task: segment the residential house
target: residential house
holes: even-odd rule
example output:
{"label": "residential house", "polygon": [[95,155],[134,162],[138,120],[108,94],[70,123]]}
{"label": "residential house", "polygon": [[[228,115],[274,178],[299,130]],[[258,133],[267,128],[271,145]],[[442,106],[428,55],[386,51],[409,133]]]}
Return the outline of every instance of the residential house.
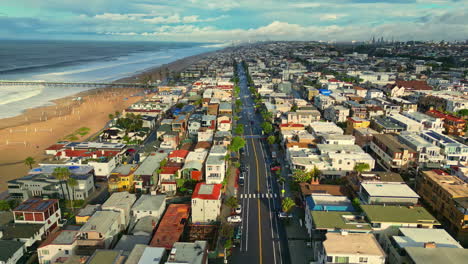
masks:
{"label": "residential house", "polygon": [[441,150],[441,154],[445,156],[444,163],[447,165],[464,165],[468,163],[468,146],[457,141],[448,136],[441,133],[434,131],[431,130],[427,131],[422,131],[420,135],[426,140],[434,145],[438,146]]}
{"label": "residential house", "polygon": [[24,242],[17,241],[13,240],[0,240],[0,249],[1,247],[0,256],[0,263],[3,264],[14,264],[18,263],[21,258],[24,254]]}
{"label": "residential house", "polygon": [[180,138],[179,133],[175,132],[168,132],[163,135],[163,142],[161,142],[160,147],[160,149],[167,149],[172,150],[177,149],[178,146],[180,142]]}
{"label": "residential house", "polygon": [[167,250],[172,250],[174,243],[178,242],[184,230],[184,228],[188,221],[189,213],[190,209],[190,205],[184,204],[170,204],[167,209],[164,215],[159,224],[158,228],[151,241],[150,244],[151,247],[161,247]]}
{"label": "residential house", "polygon": [[192,242],[175,242],[171,251],[168,257],[166,264],[178,264],[182,263],[199,264],[208,264],[208,245],[207,241],[200,241],[199,240]]}
{"label": "residential house", "polygon": [[226,147],[218,145],[214,145],[211,149],[206,161],[205,167],[206,183],[211,184],[218,184],[223,182],[226,172],[226,162],[225,158],[228,153]]}
{"label": "residential house", "polygon": [[420,248],[429,250],[436,248],[454,248],[463,249],[463,247],[443,229],[432,229],[408,228],[400,227],[397,235],[391,236],[386,236],[383,241],[382,246],[387,254],[389,263],[401,264],[406,263],[411,263],[407,250],[409,248]]}
{"label": "residential house", "polygon": [[363,148],[367,153],[373,138],[373,134],[378,134],[378,132],[370,128],[355,128],[352,134],[355,138],[355,143],[362,148]]}
{"label": "residential house", "polygon": [[151,216],[155,217],[159,220],[166,208],[166,195],[142,195],[133,205],[131,208],[131,215],[134,220],[138,220],[146,216]]}
{"label": "residential house", "polygon": [[335,100],[329,96],[321,94],[320,94],[314,97],[314,106],[316,106],[319,110],[323,111],[327,108],[331,106],[335,103]]}
{"label": "residential house", "polygon": [[452,115],[446,114],[436,110],[430,110],[426,112],[426,114],[435,118],[439,118],[443,120],[445,131],[448,135],[464,136],[465,134],[466,127],[467,125],[465,120],[461,118],[456,117]]}
{"label": "residential house", "polygon": [[344,131],[334,123],[330,122],[314,122],[310,124],[310,125],[312,132],[313,135],[317,137],[322,136],[328,134],[336,134],[343,135]]}
{"label": "residential house", "polygon": [[374,156],[380,164],[391,170],[407,169],[412,166],[417,162],[418,153],[414,150],[408,146],[404,144],[399,142],[396,137],[390,134],[375,134],[369,148],[373,151]]}
{"label": "residential house", "polygon": [[359,194],[360,199],[363,204],[389,205],[412,206],[417,204],[419,197],[409,186],[404,183],[390,183],[388,182],[384,183],[362,182],[360,188]]}
{"label": "residential house", "polygon": [[165,152],[152,152],[142,161],[137,169],[133,174],[134,178],[134,187],[136,192],[148,192],[152,186],[159,181],[157,172],[160,167],[161,162],[169,155]]}
{"label": "residential house", "polygon": [[75,250],[77,246],[77,237],[78,231],[74,230],[61,230],[53,234],[40,244],[37,251],[39,264],[43,264],[58,263],[61,259],[65,259],[71,256],[76,254]]}
{"label": "residential house", "polygon": [[18,206],[12,210],[14,216],[14,220],[15,224],[39,224],[44,226],[45,236],[54,231],[58,226],[61,219],[61,211],[59,205],[59,201],[56,199],[46,199],[32,198],[23,202]]}
{"label": "residential house", "polygon": [[135,164],[122,164],[112,171],[108,181],[108,188],[110,192],[133,191],[134,191],[134,173],[139,165]]}
{"label": "residential house", "polygon": [[350,109],[340,105],[334,105],[329,107],[324,110],[324,118],[329,121],[336,123],[340,123],[345,122],[350,114]]}
{"label": "residential house", "polygon": [[197,150],[189,152],[181,172],[183,177],[198,180],[202,180],[203,178],[204,167],[206,158],[208,155],[208,151],[204,149],[197,149]]}
{"label": "residential house", "polygon": [[392,114],[388,115],[388,118],[398,125],[403,127],[405,131],[414,132],[418,132],[423,130],[424,128],[423,124],[420,123],[416,121],[398,113],[396,114]]}
{"label": "residential house", "polygon": [[418,112],[414,111],[416,112],[402,112],[402,116],[403,115],[409,118],[422,124],[426,130],[434,130],[441,133],[444,129],[443,124],[443,119],[434,117]]}
{"label": "residential house", "polygon": [[288,112],[287,115],[287,123],[290,124],[300,124],[305,126],[309,126],[312,123],[320,120],[320,114],[321,113],[316,110],[312,110],[308,111],[304,111]]}
{"label": "residential house", "polygon": [[386,183],[403,184],[404,182],[403,178],[398,173],[382,171],[364,172],[359,172],[353,171],[355,172],[351,172],[346,176],[347,182],[346,184],[349,190],[351,190],[351,194],[356,194],[352,196],[356,196],[360,191],[362,183],[381,183],[385,184]]}
{"label": "residential house", "polygon": [[217,120],[217,130],[220,131],[231,131],[232,127],[232,122],[230,117],[228,116],[219,116]]}
{"label": "residential house", "polygon": [[346,134],[348,134],[349,135],[354,133],[352,132],[356,129],[361,128],[368,128],[370,125],[370,121],[357,117],[348,117],[347,119]]}
{"label": "residential house", "polygon": [[192,195],[192,223],[206,223],[213,222],[217,220],[219,216],[221,207],[221,194],[222,184],[212,184],[198,183]]}
{"label": "residential house", "polygon": [[76,214],[75,219],[76,224],[85,224],[89,219],[96,211],[101,210],[101,205],[99,204],[94,205],[88,204],[83,208],[79,210],[78,214]]}
{"label": "residential house", "polygon": [[343,232],[341,233],[326,233],[326,239],[323,243],[323,245],[318,251],[318,263],[324,264],[341,263],[362,263],[385,264],[386,255],[373,234],[364,234]]}
{"label": "residential house", "polygon": [[81,251],[91,250],[92,251],[99,248],[110,248],[117,240],[119,233],[124,230],[121,221],[121,216],[119,212],[111,211],[96,211],[93,215],[80,229],[77,234],[77,246],[76,250]]}
{"label": "residential house", "polygon": [[[41,166],[33,169],[28,172],[28,175],[20,178],[8,181],[8,189],[10,196],[17,199],[26,200],[33,197],[56,198],[64,198],[69,196],[77,200],[83,200],[87,198],[95,191],[94,178],[94,168],[88,165],[57,165],[41,164]],[[67,186],[64,181],[60,181],[53,176],[55,168],[67,168],[70,172],[70,177],[73,178],[77,181],[78,185],[74,186]]]}
{"label": "residential house", "polygon": [[352,118],[353,117],[361,118],[363,119],[367,118],[367,109],[365,105],[357,103],[358,102],[352,101],[346,101],[345,103],[344,101],[344,106],[350,108]]}
{"label": "residential house", "polygon": [[117,192],[112,194],[102,206],[102,210],[109,211],[114,211],[120,214],[120,222],[123,227],[121,228],[125,230],[128,226],[130,221],[130,213],[132,205],[136,202],[136,195],[126,192]]}
{"label": "residential house", "polygon": [[437,168],[441,166],[444,161],[444,157],[441,153],[441,149],[437,146],[432,144],[417,134],[405,131],[402,131],[398,136],[398,140],[404,144],[405,144],[418,152],[418,165],[421,167],[433,167]]}
{"label": "residential house", "polygon": [[380,133],[398,133],[406,129],[402,126],[396,123],[391,119],[389,117],[379,116],[380,117],[375,117],[371,122],[371,128],[379,132]]}
{"label": "residential house", "polygon": [[172,131],[174,131],[180,133],[180,135],[184,135],[187,130],[188,124],[188,116],[186,115],[179,115],[173,120],[172,125]]}
{"label": "residential house", "polygon": [[232,104],[229,102],[221,102],[219,105],[219,109],[218,111],[220,115],[232,115]]}
{"label": "residential house", "polygon": [[416,179],[416,185],[417,191],[421,196],[422,200],[426,203],[435,215],[453,236],[465,246],[468,246],[468,184],[459,178],[448,174],[441,170],[432,170],[430,171],[425,171],[419,174]]}

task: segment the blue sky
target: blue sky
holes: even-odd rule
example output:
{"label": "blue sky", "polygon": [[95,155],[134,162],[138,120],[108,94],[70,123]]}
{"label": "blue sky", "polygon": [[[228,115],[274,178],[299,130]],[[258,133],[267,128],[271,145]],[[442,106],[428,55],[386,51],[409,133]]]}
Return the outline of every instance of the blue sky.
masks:
{"label": "blue sky", "polygon": [[66,39],[89,40],[129,40],[221,42],[257,40],[316,40],[333,41],[368,40],[373,36],[406,40],[461,40],[468,39],[468,0],[331,0],[323,1],[308,0],[117,0],[0,0],[0,38],[17,39]]}

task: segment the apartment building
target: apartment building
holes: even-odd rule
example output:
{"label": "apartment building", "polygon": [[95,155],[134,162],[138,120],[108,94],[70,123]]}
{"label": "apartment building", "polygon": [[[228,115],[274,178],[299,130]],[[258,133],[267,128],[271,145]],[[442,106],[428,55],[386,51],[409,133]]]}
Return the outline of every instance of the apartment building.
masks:
{"label": "apartment building", "polygon": [[444,157],[441,153],[441,149],[437,146],[432,144],[417,134],[406,131],[402,131],[398,136],[398,140],[402,143],[417,151],[418,153],[418,165],[421,167],[440,167],[444,161]]}
{"label": "apartment building", "polygon": [[363,128],[368,128],[370,125],[370,121],[368,120],[357,117],[348,117],[347,120],[346,134],[353,134],[354,129]]}
{"label": "apartment building", "polygon": [[468,146],[461,143],[453,139],[448,136],[441,133],[434,131],[430,130],[428,131],[424,131],[420,133],[421,137],[422,137],[429,142],[441,148],[441,152],[444,156],[444,163],[447,165],[466,165],[468,161]]}
{"label": "apartment building", "polygon": [[59,201],[55,199],[45,199],[33,198],[27,200],[23,202],[18,206],[12,210],[14,217],[14,224],[39,224],[44,226],[45,234],[47,235],[57,228],[60,220],[61,220],[61,211],[59,205]]}
{"label": "apartment building", "polygon": [[423,124],[398,113],[394,114],[392,114],[388,116],[390,120],[391,120],[398,125],[403,127],[405,131],[416,132],[422,131],[424,128]]}
{"label": "apartment building", "polygon": [[444,124],[445,132],[450,135],[464,136],[465,134],[466,125],[466,121],[463,119],[452,115],[446,114],[436,110],[430,110],[426,112],[426,114],[436,118],[440,118],[442,119]]}
{"label": "apartment building", "polygon": [[429,206],[436,216],[453,236],[465,246],[468,246],[468,184],[456,176],[450,175],[441,170],[432,170],[430,171],[424,171],[418,175],[416,183],[417,191],[425,203]]}
{"label": "apartment building", "polygon": [[442,132],[444,129],[443,124],[443,120],[440,118],[438,118],[414,111],[415,112],[402,112],[401,114],[409,118],[422,124],[426,130],[434,130],[438,132]]}
{"label": "apartment building", "polygon": [[346,122],[347,119],[350,114],[350,109],[345,107],[341,105],[334,105],[330,107],[329,107],[324,110],[324,118],[329,121],[336,123]]}
{"label": "apartment building", "polygon": [[375,134],[370,145],[370,148],[373,152],[374,157],[376,157],[377,161],[387,168],[391,170],[395,170],[406,169],[414,165],[417,161],[418,153],[414,150],[408,146],[399,142],[394,135],[388,134]]}
{"label": "apartment building", "polygon": [[219,216],[221,207],[221,192],[222,184],[212,184],[198,183],[195,188],[194,192],[192,195],[192,223],[207,223],[216,221]]}

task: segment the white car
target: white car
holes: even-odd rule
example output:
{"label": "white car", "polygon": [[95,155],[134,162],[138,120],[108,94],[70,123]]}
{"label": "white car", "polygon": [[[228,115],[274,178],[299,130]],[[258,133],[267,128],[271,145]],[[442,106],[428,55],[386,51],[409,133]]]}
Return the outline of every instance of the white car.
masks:
{"label": "white car", "polygon": [[242,218],[238,215],[233,215],[235,216],[231,216],[227,217],[227,221],[231,223],[240,223],[242,222]]}
{"label": "white car", "polygon": [[241,214],[242,210],[242,209],[241,205],[238,205],[235,209],[235,213],[237,214]]}

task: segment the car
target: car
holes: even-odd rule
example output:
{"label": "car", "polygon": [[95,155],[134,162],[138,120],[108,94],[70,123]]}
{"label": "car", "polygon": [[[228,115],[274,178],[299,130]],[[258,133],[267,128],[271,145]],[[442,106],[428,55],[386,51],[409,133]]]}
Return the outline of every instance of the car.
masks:
{"label": "car", "polygon": [[271,168],[271,171],[276,171],[281,170],[281,167],[279,166],[275,166]]}
{"label": "car", "polygon": [[243,173],[240,173],[239,178],[239,180],[245,180],[245,172],[241,172]]}
{"label": "car", "polygon": [[230,223],[241,223],[242,221],[242,220],[241,216],[237,215],[233,215],[235,216],[231,216],[227,217],[227,221]]}
{"label": "car", "polygon": [[278,215],[279,218],[292,218],[292,215],[285,212],[279,212]]}
{"label": "car", "polygon": [[241,214],[242,210],[242,206],[240,204],[234,209],[236,210],[234,210],[236,214]]}
{"label": "car", "polygon": [[244,185],[244,180],[243,179],[239,179],[238,182],[239,185],[242,186]]}

